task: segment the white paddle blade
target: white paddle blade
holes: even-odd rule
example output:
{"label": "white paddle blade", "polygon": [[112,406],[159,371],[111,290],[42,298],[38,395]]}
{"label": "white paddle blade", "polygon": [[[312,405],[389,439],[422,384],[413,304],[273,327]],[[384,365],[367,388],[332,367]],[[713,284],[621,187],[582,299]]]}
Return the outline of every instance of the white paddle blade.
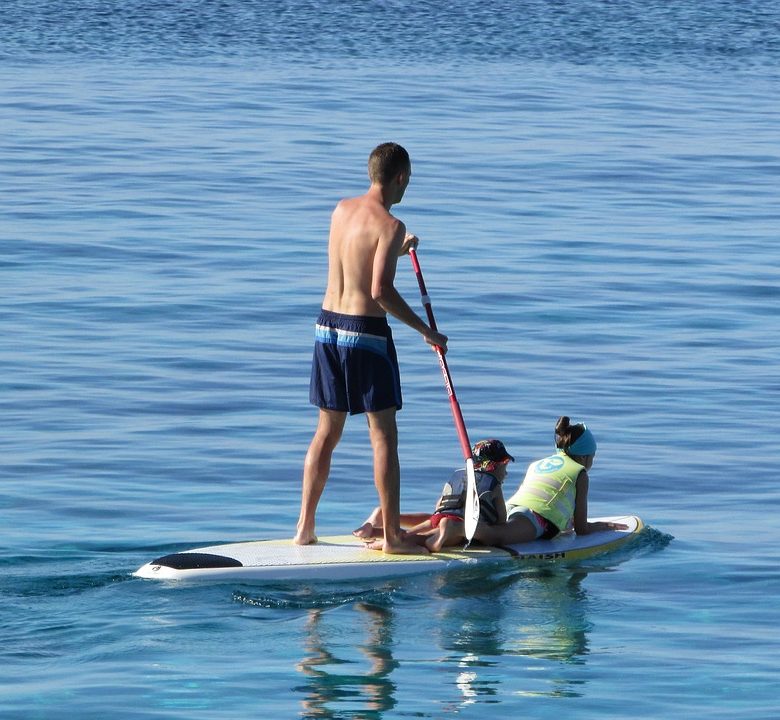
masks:
{"label": "white paddle blade", "polygon": [[480,513],[480,503],[476,485],[476,480],[473,459],[469,458],[466,462],[466,469],[467,481],[464,514],[466,541],[470,542],[474,535],[478,524]]}

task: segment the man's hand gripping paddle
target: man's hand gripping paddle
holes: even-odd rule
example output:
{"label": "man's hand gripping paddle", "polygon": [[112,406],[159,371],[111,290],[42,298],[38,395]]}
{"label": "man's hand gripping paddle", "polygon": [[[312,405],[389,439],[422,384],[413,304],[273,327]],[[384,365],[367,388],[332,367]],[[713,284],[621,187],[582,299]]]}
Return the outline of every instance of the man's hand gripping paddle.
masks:
{"label": "man's hand gripping paddle", "polygon": [[[470,443],[461,411],[454,389],[446,359],[443,353],[439,347],[435,347],[450,402],[451,408],[464,458],[466,462],[467,483],[464,513],[466,539],[468,544],[473,537],[478,523],[480,511],[479,498],[476,487],[476,481],[473,457]],[[425,307],[429,324],[432,329],[438,331],[431,304],[415,249],[411,248],[409,253],[419,286],[422,302]]]}

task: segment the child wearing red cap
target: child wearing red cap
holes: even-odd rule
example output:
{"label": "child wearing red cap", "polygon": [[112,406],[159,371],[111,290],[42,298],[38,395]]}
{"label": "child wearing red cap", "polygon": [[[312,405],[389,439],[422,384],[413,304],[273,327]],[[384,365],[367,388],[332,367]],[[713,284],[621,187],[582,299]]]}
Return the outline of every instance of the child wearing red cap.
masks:
{"label": "child wearing red cap", "polygon": [[[407,534],[416,535],[430,552],[439,552],[442,548],[456,545],[465,541],[463,517],[465,504],[466,472],[463,468],[456,471],[445,485],[433,513],[413,513],[401,515],[401,526],[408,527]],[[475,474],[480,502],[480,521],[489,525],[506,522],[506,508],[502,489],[502,485],[508,471],[507,464],[514,460],[500,440],[491,439],[478,442],[473,448]],[[382,529],[381,509],[376,507],[362,526],[352,532],[355,536],[367,541],[381,535]]]}

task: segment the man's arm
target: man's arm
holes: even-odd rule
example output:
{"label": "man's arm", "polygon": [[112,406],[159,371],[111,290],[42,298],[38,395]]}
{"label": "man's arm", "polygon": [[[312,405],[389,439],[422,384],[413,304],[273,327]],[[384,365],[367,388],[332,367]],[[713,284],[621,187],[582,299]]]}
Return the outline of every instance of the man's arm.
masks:
{"label": "man's arm", "polygon": [[411,308],[394,286],[394,279],[399,255],[408,253],[409,248],[416,245],[417,237],[407,236],[405,226],[401,222],[396,220],[386,234],[380,236],[374,258],[371,289],[372,298],[378,303],[383,310],[421,333],[428,343],[439,348],[446,353],[447,336],[431,329]]}

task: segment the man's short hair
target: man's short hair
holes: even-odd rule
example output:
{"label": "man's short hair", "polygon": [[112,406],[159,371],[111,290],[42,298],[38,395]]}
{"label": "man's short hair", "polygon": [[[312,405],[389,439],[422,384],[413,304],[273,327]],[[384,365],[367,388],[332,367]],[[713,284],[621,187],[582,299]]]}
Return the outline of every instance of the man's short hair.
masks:
{"label": "man's short hair", "polygon": [[411,164],[408,152],[399,144],[389,142],[378,145],[372,152],[368,161],[368,172],[371,182],[387,186],[398,174],[410,171]]}

